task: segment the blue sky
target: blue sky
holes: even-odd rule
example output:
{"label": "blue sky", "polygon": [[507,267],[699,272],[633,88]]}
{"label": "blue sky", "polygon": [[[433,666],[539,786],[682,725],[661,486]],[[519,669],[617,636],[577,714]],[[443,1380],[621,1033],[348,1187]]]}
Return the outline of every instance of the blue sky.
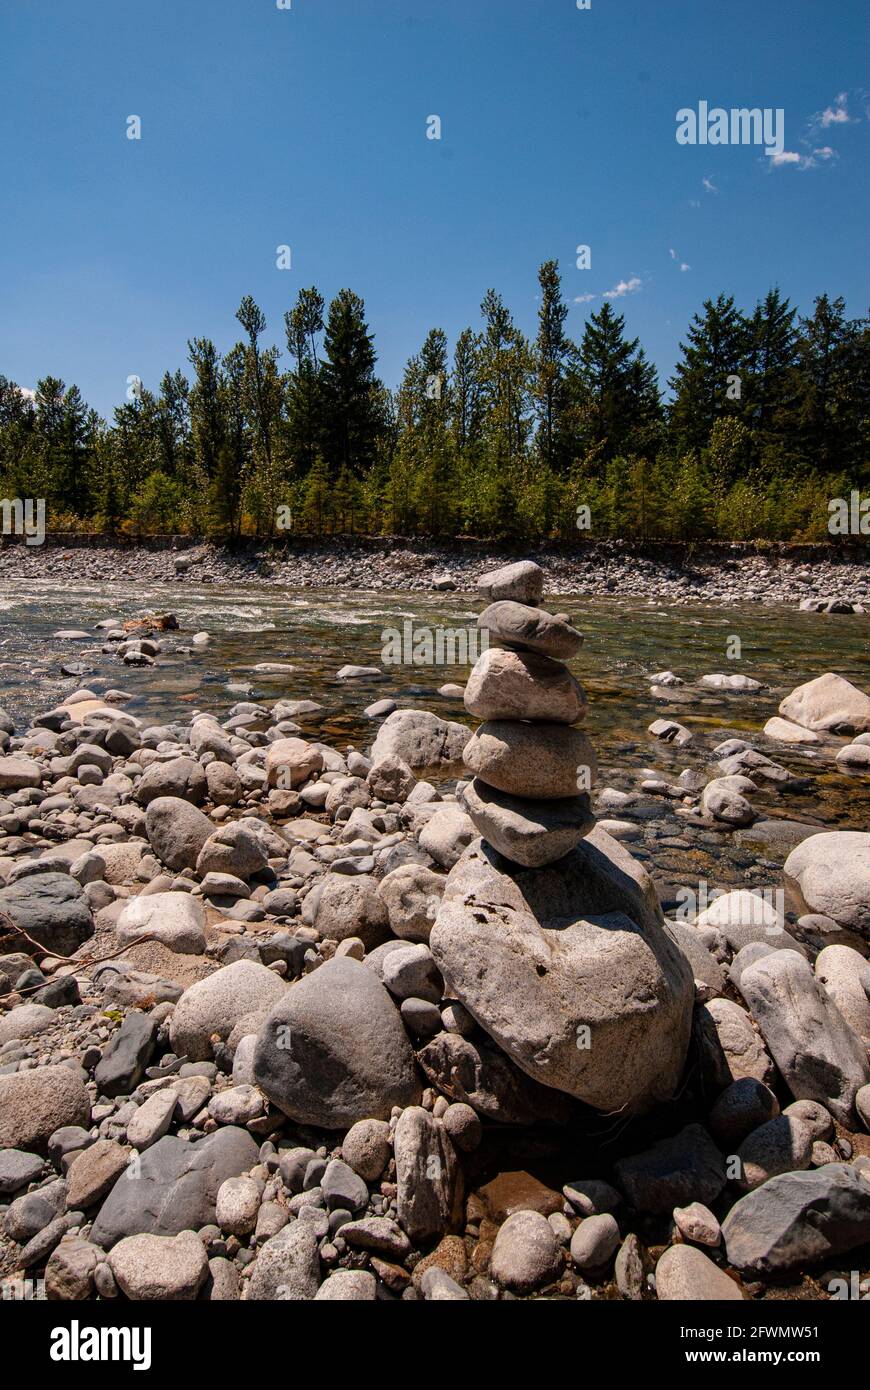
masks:
{"label": "blue sky", "polygon": [[[523,329],[535,332],[537,265],[550,256],[560,260],[573,334],[608,293],[666,376],[690,317],[706,297],[725,289],[748,307],[774,283],[805,311],[820,292],[843,293],[852,316],[867,313],[870,210],[870,11],[865,0],[728,0],[597,0],[584,12],[571,0],[294,0],[287,11],[271,0],[75,0],[3,0],[0,21],[0,371],[28,388],[47,372],[76,383],[104,415],[122,400],[131,373],[153,387],[164,369],[184,365],[189,336],[210,336],[225,350],[239,337],[233,315],[243,294],[252,293],[268,317],[267,337],[284,348],[283,315],[301,287],[316,284],[328,298],[345,285],[364,296],[384,378],[392,386],[431,326],[443,326],[451,340],[469,323],[477,327],[479,302],[490,284],[501,291]],[[705,100],[712,106],[783,108],[786,155],[775,168],[758,146],[678,146],[675,113]],[[292,248],[292,270],[276,269],[276,247]],[[591,270],[574,265],[579,244],[592,247]],[[126,139],[129,115],[141,116],[142,140]],[[425,138],[431,114],[443,120],[441,141]]]}

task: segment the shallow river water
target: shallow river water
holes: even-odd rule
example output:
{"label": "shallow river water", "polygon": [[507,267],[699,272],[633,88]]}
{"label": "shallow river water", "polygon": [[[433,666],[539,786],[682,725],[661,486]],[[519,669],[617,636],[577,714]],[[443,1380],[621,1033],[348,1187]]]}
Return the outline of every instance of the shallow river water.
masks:
{"label": "shallow river water", "polygon": [[[438,696],[439,685],[466,680],[469,665],[385,666],[382,678],[341,683],[335,675],[344,664],[380,667],[386,629],[473,629],[477,610],[470,595],[288,590],[267,583],[228,587],[177,584],[130,590],[129,584],[54,587],[49,581],[8,583],[0,594],[0,702],[20,724],[82,685],[99,692],[118,686],[134,696],[124,708],[151,723],[187,719],[195,708],[225,714],[238,699],[250,698],[269,705],[280,697],[316,700],[326,708],[303,730],[338,747],[368,747],[377,726],[362,713],[371,702],[384,696],[470,722],[461,702]],[[787,690],[829,669],[870,690],[870,615],[826,615],[761,605],[664,607],[652,600],[614,598],[547,602],[552,611],[564,606],[587,639],[572,667],[590,695],[589,730],[599,754],[601,782],[626,790],[636,790],[642,769],[671,779],[688,766],[713,776],[709,754],[730,733],[744,736],[808,781],[804,791],[762,792],[753,799],[761,815],[814,822],[827,827],[866,829],[870,821],[870,777],[841,773],[832,760],[840,739],[811,752],[771,745],[760,732]],[[654,797],[646,805],[646,842],[631,847],[642,856],[653,849],[657,878],[714,872],[732,882],[758,872],[753,856],[742,852],[731,834],[692,832],[692,847],[667,843],[688,833],[668,800]],[[61,628],[89,630],[103,619],[124,620],[155,611],[174,611],[180,628],[162,637],[163,649],[155,667],[126,667],[96,634],[90,641],[55,638]],[[707,672],[743,673],[764,682],[765,690],[752,695],[703,692],[690,684]],[[682,750],[650,738],[646,728],[659,715],[677,719],[692,729],[696,740]],[[659,703],[649,692],[651,674],[670,668],[687,682],[682,701]],[[294,671],[275,673],[253,670],[259,663],[290,663]],[[204,630],[212,636],[209,646],[190,649],[192,634]],[[64,677],[61,667],[80,663],[81,673]]]}

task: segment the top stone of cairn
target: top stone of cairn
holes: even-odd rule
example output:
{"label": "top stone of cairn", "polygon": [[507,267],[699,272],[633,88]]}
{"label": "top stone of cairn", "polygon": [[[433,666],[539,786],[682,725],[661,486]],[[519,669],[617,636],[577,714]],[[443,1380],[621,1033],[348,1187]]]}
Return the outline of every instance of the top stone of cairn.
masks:
{"label": "top stone of cairn", "polygon": [[543,594],[544,578],[544,571],[534,561],[519,561],[486,573],[478,581],[478,592],[481,598],[491,603],[504,600],[509,600],[533,606],[539,602]]}

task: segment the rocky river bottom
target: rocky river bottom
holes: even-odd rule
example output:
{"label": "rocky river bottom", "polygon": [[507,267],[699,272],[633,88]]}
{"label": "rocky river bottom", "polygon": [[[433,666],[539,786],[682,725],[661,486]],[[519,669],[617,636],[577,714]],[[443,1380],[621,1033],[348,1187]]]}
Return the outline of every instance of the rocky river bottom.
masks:
{"label": "rocky river bottom", "polygon": [[[467,845],[462,758],[444,756],[431,765],[371,778],[372,746],[395,707],[476,729],[461,694],[479,652],[478,602],[468,594],[292,588],[267,580],[235,584],[78,582],[6,576],[0,596],[0,914],[0,1147],[0,1272],[6,1297],[27,1286],[50,1298],[465,1299],[831,1298],[837,1281],[870,1278],[870,1091],[855,1110],[862,1066],[861,1007],[870,1014],[870,947],[861,911],[838,919],[782,893],[784,861],[813,834],[869,830],[870,764],[836,759],[850,737],[822,729],[813,742],[782,741],[763,730],[789,693],[827,672],[870,692],[870,613],[801,612],[795,603],[663,603],[647,597],[545,597],[585,638],[566,664],[589,699],[583,727],[598,757],[591,808],[618,847],[648,874],[665,917],[680,924],[694,982],[695,1024],[680,1085],[657,1105],[585,1104],[533,1079],[554,1062],[515,1047],[511,1002],[450,994],[426,943],[445,880]],[[807,1087],[776,1025],[739,990],[733,960],[765,936],[707,911],[718,895],[739,889],[759,893],[811,967],[822,950],[838,946],[854,1013],[835,1060],[821,1047]],[[323,995],[287,1014],[289,1062],[263,1041],[264,1020],[319,977]],[[746,1253],[763,1214],[734,1215],[768,1185],[783,1236],[762,1253]],[[701,797],[712,780],[747,775],[749,812],[719,816]],[[798,1207],[829,1202],[838,1240],[814,1245]],[[787,985],[809,1036],[828,1029],[825,1000],[799,998],[804,980]],[[271,775],[268,750],[281,738],[293,742],[289,780]],[[177,626],[144,634],[121,629],[144,614],[172,614]],[[786,1176],[807,1182],[806,1198],[771,1188]],[[337,1061],[352,1031],[366,1063]],[[72,697],[85,690],[92,715],[77,723]],[[400,869],[406,876],[392,898],[377,886]],[[500,892],[524,881],[499,862]],[[489,1006],[507,1015],[486,1031],[477,1026]],[[349,972],[328,996],[324,976]],[[726,1165],[748,1145],[736,1176]],[[863,891],[870,924],[870,871]]]}

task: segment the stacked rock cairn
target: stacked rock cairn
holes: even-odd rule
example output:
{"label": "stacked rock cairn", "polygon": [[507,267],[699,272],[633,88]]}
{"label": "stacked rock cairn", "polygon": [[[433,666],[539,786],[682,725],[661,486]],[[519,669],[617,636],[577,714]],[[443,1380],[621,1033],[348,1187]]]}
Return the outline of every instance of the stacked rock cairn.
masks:
{"label": "stacked rock cairn", "polygon": [[490,644],[474,666],[466,686],[465,703],[468,712],[483,722],[464,750],[464,762],[475,778],[461,792],[464,807],[482,837],[509,860],[524,867],[542,867],[565,857],[594,826],[589,794],[597,768],[594,751],[586,734],[574,726],[586,715],[586,694],[563,662],[578,653],[584,639],[564,614],[551,614],[538,607],[543,594],[544,572],[535,562],[521,561],[486,575],[479,581],[479,593],[491,602],[478,619],[478,627],[489,635]]}
{"label": "stacked rock cairn", "polygon": [[584,692],[564,663],[581,647],[582,638],[565,616],[540,609],[544,575],[538,565],[525,560],[486,575],[480,585],[489,604],[477,622],[494,640],[475,665],[466,685],[466,708],[483,722],[465,746],[464,760],[474,779],[463,785],[459,796],[481,839],[469,845],[448,876],[428,944],[451,998],[458,1000],[510,1060],[535,1081],[609,1114],[636,1114],[672,1097],[682,1074],[692,1023],[693,981],[690,965],[666,927],[654,885],[642,865],[593,821],[589,793],[597,765],[586,733],[576,727],[587,711]]}

